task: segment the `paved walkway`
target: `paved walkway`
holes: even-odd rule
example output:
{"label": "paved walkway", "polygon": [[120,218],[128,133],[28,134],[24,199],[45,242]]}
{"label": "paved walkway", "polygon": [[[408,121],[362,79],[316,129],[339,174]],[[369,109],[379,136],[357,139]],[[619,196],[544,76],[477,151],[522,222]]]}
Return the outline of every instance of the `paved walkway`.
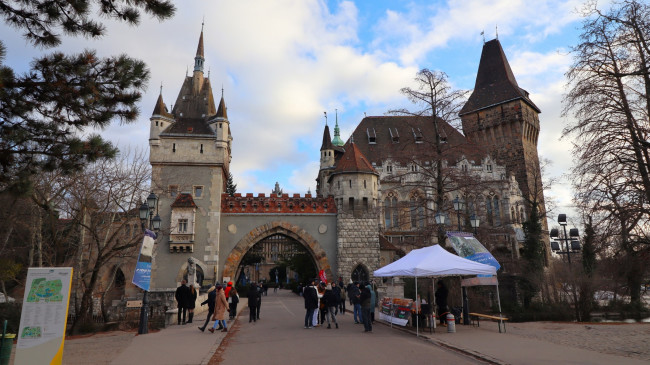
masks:
{"label": "paved walkway", "polygon": [[[508,325],[508,333],[498,333],[497,323],[483,321],[480,328],[457,325],[457,333],[448,333],[440,326],[435,334],[423,333],[418,337],[408,329],[376,323],[372,334],[363,334],[361,325],[354,325],[351,313],[339,317],[340,329],[303,329],[304,313],[302,298],[287,291],[271,292],[263,299],[260,322],[248,324],[248,309],[240,301],[240,317],[222,344],[225,333],[201,333],[196,327],[202,324],[206,314],[199,314],[192,325],[175,325],[157,332],[137,337],[134,332],[119,332],[100,333],[89,337],[66,340],[63,360],[64,364],[210,364],[220,360],[225,364],[258,363],[272,364],[325,359],[339,363],[405,364],[420,361],[430,363],[432,359],[448,359],[442,363],[545,364],[551,363],[572,364],[648,364],[650,353],[647,345],[650,341],[650,324],[622,325],[597,325],[536,322]],[[395,361],[390,358],[395,354],[399,355]]]}

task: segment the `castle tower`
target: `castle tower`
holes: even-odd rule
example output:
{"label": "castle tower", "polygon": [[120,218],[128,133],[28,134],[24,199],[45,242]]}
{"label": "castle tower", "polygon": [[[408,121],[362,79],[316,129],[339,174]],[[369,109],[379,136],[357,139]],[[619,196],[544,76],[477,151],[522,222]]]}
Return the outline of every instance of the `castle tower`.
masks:
{"label": "castle tower", "polygon": [[[151,118],[150,141],[150,161],[152,168],[152,191],[159,197],[158,208],[164,234],[157,241],[158,247],[152,270],[152,288],[174,288],[182,278],[191,257],[197,264],[197,271],[201,271],[204,279],[219,278],[218,266],[219,256],[219,236],[221,217],[221,195],[225,190],[231,157],[232,138],[223,94],[218,109],[216,108],[209,78],[203,75],[204,61],[203,30],[201,30],[195,58],[193,75],[185,77],[172,111],[168,112],[160,95]],[[181,196],[192,201],[192,209],[174,202]]]}
{"label": "castle tower", "polygon": [[[487,147],[498,163],[505,165],[507,174],[514,174],[524,197],[532,201],[536,199],[539,204],[540,212],[544,212],[544,200],[541,181],[541,173],[537,148],[540,125],[538,116],[541,111],[531,100],[527,91],[519,87],[498,38],[485,43],[483,47],[474,90],[459,114],[461,118],[463,131],[468,140]],[[545,219],[543,225],[546,229]]]}
{"label": "castle tower", "polygon": [[336,167],[329,177],[330,191],[337,203],[337,258],[339,275],[344,277],[348,274],[361,269],[371,278],[373,271],[379,268],[380,262],[379,229],[379,217],[377,213],[379,174],[373,167],[352,140],[345,147],[345,152],[336,163]]}

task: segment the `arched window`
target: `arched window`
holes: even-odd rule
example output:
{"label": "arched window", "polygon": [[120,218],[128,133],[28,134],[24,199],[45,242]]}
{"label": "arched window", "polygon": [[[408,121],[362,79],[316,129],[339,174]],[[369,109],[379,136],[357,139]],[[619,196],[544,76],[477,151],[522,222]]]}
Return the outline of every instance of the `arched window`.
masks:
{"label": "arched window", "polygon": [[425,220],[423,203],[417,194],[412,194],[410,201],[410,215],[411,227],[412,229],[424,227]]}
{"label": "arched window", "polygon": [[486,209],[486,213],[487,223],[492,226],[493,225],[493,218],[492,201],[491,197],[487,196],[485,200]]}
{"label": "arched window", "polygon": [[367,282],[369,278],[367,270],[361,265],[358,265],[353,271],[351,275],[351,279],[355,282],[359,282],[364,283],[362,282]]}
{"label": "arched window", "polygon": [[520,207],[520,211],[521,221],[522,223],[526,221],[526,218],[525,213],[523,207]]}
{"label": "arched window", "polygon": [[499,205],[499,201],[497,196],[496,195],[493,199],[493,206],[494,214],[493,212],[495,226],[500,226],[501,224],[500,210]]}
{"label": "arched window", "polygon": [[511,223],[517,223],[515,209],[514,207],[511,207]]}
{"label": "arched window", "polygon": [[384,201],[385,228],[392,228],[398,226],[398,213],[397,204],[398,206],[397,198],[389,194]]}

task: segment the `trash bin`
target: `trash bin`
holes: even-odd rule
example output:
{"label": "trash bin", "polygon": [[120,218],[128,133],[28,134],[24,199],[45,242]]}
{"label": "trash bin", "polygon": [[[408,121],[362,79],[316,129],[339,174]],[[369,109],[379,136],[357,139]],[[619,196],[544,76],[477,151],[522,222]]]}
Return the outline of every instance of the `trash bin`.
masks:
{"label": "trash bin", "polygon": [[447,332],[450,333],[454,333],[456,332],[455,327],[455,318],[453,314],[449,313],[446,317],[447,327]]}
{"label": "trash bin", "polygon": [[6,334],[0,345],[0,365],[9,365],[13,346],[13,342],[16,334]]}

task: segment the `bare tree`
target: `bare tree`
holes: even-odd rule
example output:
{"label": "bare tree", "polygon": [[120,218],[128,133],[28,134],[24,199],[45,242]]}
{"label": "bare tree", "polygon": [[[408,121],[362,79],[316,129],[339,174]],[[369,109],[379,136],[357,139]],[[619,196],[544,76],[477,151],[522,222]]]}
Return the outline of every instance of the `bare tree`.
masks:
{"label": "bare tree", "polygon": [[632,303],[640,305],[640,284],[642,269],[637,263],[640,253],[648,251],[650,242],[646,233],[650,210],[650,45],[650,8],[648,4],[633,0],[616,1],[610,9],[604,13],[591,2],[586,9],[581,41],[573,50],[575,60],[567,74],[570,90],[565,99],[565,115],[572,114],[576,120],[565,128],[565,132],[575,137],[574,147],[577,163],[573,169],[574,185],[577,192],[577,201],[588,206],[594,215],[604,220],[594,224],[611,227],[606,231],[614,235],[609,241],[612,254],[624,256],[627,281]]}

